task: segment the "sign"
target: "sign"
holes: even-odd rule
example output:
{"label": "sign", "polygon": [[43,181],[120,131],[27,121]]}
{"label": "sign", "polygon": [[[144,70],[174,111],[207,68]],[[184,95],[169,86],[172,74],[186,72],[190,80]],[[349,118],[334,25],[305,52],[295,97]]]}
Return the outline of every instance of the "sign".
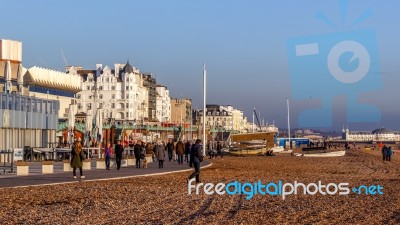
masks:
{"label": "sign", "polygon": [[23,149],[21,148],[15,148],[14,151],[14,158],[13,156],[14,161],[22,161],[23,159]]}

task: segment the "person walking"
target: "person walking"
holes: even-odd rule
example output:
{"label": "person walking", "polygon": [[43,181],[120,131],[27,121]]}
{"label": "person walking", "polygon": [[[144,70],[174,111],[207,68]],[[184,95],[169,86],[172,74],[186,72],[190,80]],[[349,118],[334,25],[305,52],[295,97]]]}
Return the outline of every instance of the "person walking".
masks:
{"label": "person walking", "polygon": [[169,161],[171,161],[173,157],[173,153],[174,147],[172,138],[171,140],[170,138],[169,142],[168,142],[166,147],[168,152]]}
{"label": "person walking", "polygon": [[223,158],[222,151],[222,146],[219,140],[217,143],[217,156],[216,154],[215,159],[218,155],[222,157],[220,158]]}
{"label": "person walking", "polygon": [[385,144],[382,149],[382,153],[383,161],[386,161],[386,158],[387,148]]}
{"label": "person walking", "polygon": [[120,139],[119,141],[118,139],[117,144],[115,147],[115,153],[117,168],[117,170],[120,170],[122,158],[124,150],[124,147],[122,145]]}
{"label": "person walking", "polygon": [[203,160],[202,148],[200,144],[201,142],[200,138],[199,140],[198,138],[195,143],[192,147],[190,155],[190,164],[188,164],[192,167],[193,166],[195,171],[189,176],[188,181],[188,182],[195,177],[196,177],[196,183],[199,183],[200,181],[200,164]]}
{"label": "person walking", "polygon": [[104,152],[105,160],[106,170],[110,170],[110,163],[112,152],[111,144],[109,143],[107,143],[107,145],[105,149],[104,148]]}
{"label": "person walking", "polygon": [[191,144],[189,140],[187,140],[187,142],[185,144],[185,149],[184,153],[185,157],[185,161],[186,161],[188,165],[189,163],[189,159],[188,155],[189,156]]}
{"label": "person walking", "polygon": [[185,148],[185,147],[181,139],[180,139],[176,145],[176,153],[178,157],[178,164],[183,164],[183,156]]}
{"label": "person walking", "polygon": [[136,160],[136,168],[140,168],[141,155],[142,151],[142,145],[140,140],[138,140],[134,147],[134,153]]}
{"label": "person walking", "polygon": [[76,179],[76,168],[79,168],[80,174],[80,178],[82,179],[86,177],[82,175],[84,174],[83,173],[82,168],[84,159],[85,159],[81,144],[79,141],[76,141],[73,147],[72,146],[71,157],[71,166],[73,169],[73,178]]}
{"label": "person walking", "polygon": [[165,157],[165,149],[164,145],[160,142],[159,141],[155,147],[155,156],[157,157],[159,164],[159,168],[163,168],[163,164]]}
{"label": "person walking", "polygon": [[207,146],[207,152],[209,156],[209,159],[212,159],[211,143],[212,142],[208,141]]}
{"label": "person walking", "polygon": [[392,151],[391,147],[388,147],[386,151],[386,161],[391,161],[391,156],[393,152]]}

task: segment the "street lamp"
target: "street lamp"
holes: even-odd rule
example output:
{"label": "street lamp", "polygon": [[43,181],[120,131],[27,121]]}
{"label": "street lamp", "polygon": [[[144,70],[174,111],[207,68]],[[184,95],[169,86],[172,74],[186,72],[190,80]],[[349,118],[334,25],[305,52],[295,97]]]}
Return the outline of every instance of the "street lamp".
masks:
{"label": "street lamp", "polygon": [[74,135],[74,128],[72,127],[70,127],[68,131],[70,139],[69,137],[69,143],[70,147],[72,147]]}

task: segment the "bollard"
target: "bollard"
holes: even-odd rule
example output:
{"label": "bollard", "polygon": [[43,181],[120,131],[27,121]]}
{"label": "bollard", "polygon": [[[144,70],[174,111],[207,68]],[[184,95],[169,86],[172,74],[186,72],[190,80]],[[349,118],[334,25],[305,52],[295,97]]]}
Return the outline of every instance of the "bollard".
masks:
{"label": "bollard", "polygon": [[16,162],[17,170],[17,175],[29,175],[29,163],[27,162]]}
{"label": "bollard", "polygon": [[127,166],[131,166],[135,165],[135,157],[133,156],[127,156],[126,158],[127,162]]}
{"label": "bollard", "polygon": [[83,169],[86,170],[91,170],[91,159],[87,159],[83,161]]}
{"label": "bollard", "polygon": [[63,160],[63,171],[66,172],[72,172],[71,163],[71,161],[69,160]]}
{"label": "bollard", "polygon": [[96,169],[106,169],[105,163],[105,159],[103,158],[99,158],[97,159],[96,160]]}
{"label": "bollard", "polygon": [[52,161],[42,161],[42,174],[50,174],[54,173],[54,162]]}
{"label": "bollard", "polygon": [[121,167],[127,167],[128,165],[128,159],[126,157],[122,157],[124,158],[121,160]]}

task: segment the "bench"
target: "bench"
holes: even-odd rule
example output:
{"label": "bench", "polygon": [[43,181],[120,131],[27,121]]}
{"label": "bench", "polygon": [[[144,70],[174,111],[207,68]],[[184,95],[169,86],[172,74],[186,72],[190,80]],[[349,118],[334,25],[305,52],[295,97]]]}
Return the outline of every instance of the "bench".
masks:
{"label": "bench", "polygon": [[317,151],[321,152],[326,153],[327,148],[325,147],[304,147],[306,148],[302,148],[302,151],[307,153],[311,152],[315,152]]}

